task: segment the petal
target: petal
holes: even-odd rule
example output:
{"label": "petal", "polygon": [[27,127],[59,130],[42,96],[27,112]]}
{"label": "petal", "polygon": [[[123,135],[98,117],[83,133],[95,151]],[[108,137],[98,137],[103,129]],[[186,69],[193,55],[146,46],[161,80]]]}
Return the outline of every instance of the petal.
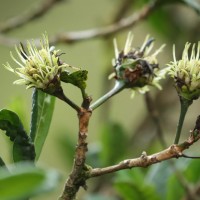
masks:
{"label": "petal", "polygon": [[125,55],[128,54],[128,53],[131,49],[131,47],[133,39],[133,34],[130,32],[129,32],[127,37],[124,49],[124,53]]}
{"label": "petal", "polygon": [[13,84],[21,85],[26,84],[26,80],[22,79],[19,79],[15,81],[14,80]]}
{"label": "petal", "polygon": [[23,68],[26,67],[20,63],[20,62],[16,60],[11,51],[10,54],[10,55],[13,60],[20,66]]}
{"label": "petal", "polygon": [[3,64],[4,67],[8,70],[14,73],[15,72],[13,68],[12,68],[8,62],[7,61],[6,65]]}

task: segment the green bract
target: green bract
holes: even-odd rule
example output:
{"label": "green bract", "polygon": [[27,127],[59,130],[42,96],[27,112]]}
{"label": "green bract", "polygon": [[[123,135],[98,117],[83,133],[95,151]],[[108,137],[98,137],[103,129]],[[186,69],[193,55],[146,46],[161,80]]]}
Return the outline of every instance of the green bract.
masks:
{"label": "green bract", "polygon": [[195,50],[195,44],[192,45],[192,49],[190,57],[189,58],[188,52],[192,44],[187,42],[183,51],[182,55],[182,59],[178,60],[179,61],[176,60],[175,51],[175,46],[173,46],[173,57],[174,61],[173,61],[168,64],[169,68],[169,75],[173,78],[175,82],[175,86],[179,95],[184,98],[188,100],[194,100],[198,98],[199,98],[200,94],[200,42],[198,43],[197,48],[197,53]]}
{"label": "green bract", "polygon": [[164,78],[166,73],[166,69],[161,69],[163,70],[158,69],[157,55],[161,52],[165,45],[163,45],[157,50],[151,54],[152,49],[154,44],[154,39],[150,38],[147,36],[144,42],[140,48],[136,48],[132,47],[133,35],[129,33],[126,41],[124,49],[120,52],[118,49],[116,40],[114,40],[115,58],[113,62],[114,69],[114,73],[112,73],[108,78],[115,78],[116,80],[125,82],[125,88],[132,88],[134,93],[137,90],[142,93],[149,91],[149,86],[155,86],[160,89],[162,88],[159,83],[160,79]]}
{"label": "green bract", "polygon": [[19,60],[15,58],[11,51],[10,53],[11,57],[14,61],[14,62],[20,67],[13,69],[8,62],[6,65],[3,65],[10,71],[16,74],[21,78],[15,81],[14,80],[14,84],[23,84],[27,85],[27,88],[35,87],[36,88],[49,91],[49,88],[53,88],[56,84],[56,86],[60,85],[60,74],[62,70],[66,70],[66,68],[70,66],[69,65],[65,63],[60,63],[58,52],[60,51],[49,47],[49,43],[48,38],[46,34],[44,34],[42,39],[40,41],[40,49],[37,48],[35,42],[33,41],[31,42],[27,41],[27,52],[24,50],[22,45],[16,46],[15,49],[18,56]]}

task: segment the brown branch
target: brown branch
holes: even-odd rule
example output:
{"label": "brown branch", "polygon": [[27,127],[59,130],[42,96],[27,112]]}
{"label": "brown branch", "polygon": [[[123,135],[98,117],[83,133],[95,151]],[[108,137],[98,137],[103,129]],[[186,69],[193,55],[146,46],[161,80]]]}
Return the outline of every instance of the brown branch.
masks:
{"label": "brown branch", "polygon": [[[146,5],[140,10],[129,17],[120,19],[119,21],[107,26],[101,28],[97,28],[80,31],[64,32],[58,33],[53,36],[50,37],[50,44],[63,43],[69,43],[92,39],[99,37],[104,37],[118,32],[129,28],[133,26],[137,23],[149,16],[154,9],[155,9],[157,5],[156,3],[157,1],[155,0]],[[0,37],[0,43],[8,46],[16,44],[21,42],[24,43],[26,42],[18,39],[8,38],[1,34]],[[34,39],[36,45],[39,44],[39,39]]]}
{"label": "brown branch", "polygon": [[105,174],[112,173],[121,170],[126,169],[130,169],[134,167],[147,167],[153,164],[157,163],[174,158],[184,157],[183,151],[189,148],[192,144],[200,139],[200,129],[195,128],[199,126],[200,122],[199,116],[198,118],[195,127],[193,131],[191,131],[189,138],[184,142],[183,143],[178,145],[174,144],[162,151],[148,156],[145,151],[139,158],[137,158],[124,160],[118,164],[111,166],[103,168],[96,168],[91,170],[90,174],[90,178],[93,177],[101,176]]}
{"label": "brown branch", "polygon": [[[76,194],[81,186],[82,187],[86,189],[86,187],[87,171],[89,171],[86,166],[85,164],[87,148],[87,140],[86,142],[87,137],[89,120],[91,116],[92,112],[87,109],[83,108],[78,112],[79,124],[79,128],[78,141],[76,149],[74,163],[72,171],[69,176],[65,184],[64,190],[60,198],[58,199],[63,200],[68,200],[75,199]],[[84,102],[84,103],[87,107],[91,100],[90,98],[87,98],[88,102],[88,104]]]}
{"label": "brown branch", "polygon": [[134,4],[134,0],[125,0],[123,1],[122,1],[118,11],[116,13],[112,21],[115,22],[117,22],[122,19],[125,14],[126,14],[128,10],[132,9],[132,5]]}
{"label": "brown branch", "polygon": [[[160,122],[159,114],[154,102],[153,101],[149,93],[147,93],[146,92],[145,97],[147,108],[152,119],[153,120],[157,130],[156,132],[162,146],[165,148],[167,147],[165,142],[163,133],[162,128]],[[177,178],[180,183],[184,189],[187,193],[191,200],[195,199],[192,191],[189,185],[187,180],[185,178],[183,174],[176,168],[175,163],[173,160],[169,160],[172,162],[168,162],[170,163],[170,165],[174,171]],[[196,158],[198,157],[186,156],[183,152],[181,157],[190,158]],[[199,129],[197,128],[195,127],[195,129]]]}
{"label": "brown branch", "polygon": [[63,0],[43,0],[40,5],[34,6],[36,7],[31,9],[33,10],[28,10],[18,16],[16,16],[7,20],[8,21],[1,22],[0,27],[0,32],[4,33],[10,31],[23,25],[37,18],[42,16],[48,12],[54,5]]}
{"label": "brown branch", "polygon": [[108,36],[111,34],[116,33],[120,31],[124,30],[131,27],[137,23],[138,22],[144,19],[155,9],[157,4],[152,2],[147,5],[144,6],[141,10],[126,18],[123,18],[121,19],[117,22],[107,26],[101,28],[97,28],[91,29],[75,32],[65,32],[59,33],[51,38],[51,42],[54,44],[55,43],[62,42],[67,43],[76,42],[81,40],[85,40],[92,39],[97,37],[101,37]]}

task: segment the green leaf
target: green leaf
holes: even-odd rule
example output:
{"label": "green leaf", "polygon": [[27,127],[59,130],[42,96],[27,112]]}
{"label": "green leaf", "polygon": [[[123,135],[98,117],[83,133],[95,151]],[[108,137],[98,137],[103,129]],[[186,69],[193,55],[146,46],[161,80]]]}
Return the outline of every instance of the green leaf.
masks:
{"label": "green leaf", "polygon": [[32,102],[32,106],[31,123],[31,127],[30,136],[35,145],[36,159],[37,161],[40,155],[44,144],[47,137],[51,122],[52,119],[55,102],[55,97],[45,93],[40,90],[35,89],[33,93]]}
{"label": "green leaf", "polygon": [[86,200],[116,200],[119,198],[113,197],[109,196],[111,195],[96,194],[89,194],[83,199]]}
{"label": "green leaf", "polygon": [[6,131],[6,135],[9,136],[11,141],[13,141],[18,135],[19,134],[23,136],[26,135],[23,129],[23,128],[22,124],[19,118],[16,113],[15,113],[11,111],[6,109],[2,109],[1,111],[0,109],[0,129],[4,130]]}
{"label": "green leaf", "polygon": [[39,194],[45,192],[50,191],[57,186],[59,178],[59,177],[58,173],[53,170],[45,170],[38,168],[37,168],[32,165],[25,163],[20,163],[20,164],[13,166],[9,166],[9,172],[7,169],[3,168],[0,169],[0,199],[5,200],[20,200],[24,198],[28,198]]}
{"label": "green leaf", "polygon": [[113,122],[109,122],[105,124],[104,124],[100,134],[101,136],[101,140],[102,150],[100,154],[101,159],[103,163],[103,165],[108,165],[116,163],[118,161],[124,157],[127,147],[127,138],[125,130],[124,130],[120,124]]}
{"label": "green leaf", "polygon": [[200,179],[200,175],[199,171],[200,167],[200,160],[195,160],[197,159],[193,160],[192,160],[187,168],[184,173],[184,177],[186,177],[188,181],[195,183],[199,181]]}
{"label": "green leaf", "polygon": [[34,160],[35,156],[35,153],[34,146],[30,140],[30,139],[25,131],[21,122],[17,114],[9,110],[3,109],[4,110],[0,110],[0,129],[4,130],[6,134],[10,139],[10,140],[14,142],[13,147],[13,158],[14,162],[16,162],[24,160]]}
{"label": "green leaf", "polygon": [[144,174],[143,174],[141,169],[137,168],[134,168],[134,169],[127,171],[121,171],[117,173],[117,176],[115,180],[115,187],[116,189],[119,193],[122,198],[122,199],[127,200],[139,199],[146,200],[159,200],[161,199],[158,195],[154,187],[150,184],[146,184]]}
{"label": "green leaf", "polygon": [[[192,183],[198,183],[200,179],[199,169],[200,167],[200,161],[198,160],[190,160],[185,163],[182,162],[182,165],[180,165],[177,168],[184,178],[188,185],[189,187],[191,184]],[[182,199],[186,194],[186,192],[184,186],[182,185],[176,175],[175,174],[169,177],[167,188],[167,192],[166,197],[167,195],[167,200],[176,199]]]}
{"label": "green leaf", "polygon": [[[185,169],[188,165],[190,161],[185,159],[179,159],[181,160],[176,160],[176,162],[175,163],[171,163],[171,161],[166,161],[156,165],[151,166],[150,170],[149,168],[147,175],[146,173],[145,182],[148,184],[152,184],[156,188],[157,194],[161,197],[165,197],[169,189],[168,188],[168,180],[174,173],[174,168],[175,166],[178,170],[182,170]],[[158,175],[161,174],[162,174],[162,176]]]}
{"label": "green leaf", "polygon": [[1,157],[0,158],[0,167],[6,166],[5,165],[5,163]]}
{"label": "green leaf", "polygon": [[72,73],[66,72],[67,71],[62,72],[60,77],[61,81],[66,82],[64,83],[69,83],[77,87],[81,90],[83,97],[85,97],[86,93],[85,95],[86,83],[88,71],[84,70],[79,70],[77,71],[76,71]]}
{"label": "green leaf", "polygon": [[27,160],[32,160],[32,162],[35,158],[35,150],[34,145],[30,140],[29,138],[25,139],[24,138],[22,139],[19,137],[17,137],[14,142],[13,147],[13,158],[14,162],[24,161]]}
{"label": "green leaf", "polygon": [[[157,191],[157,192],[161,197],[166,195],[167,189],[167,182],[170,175],[172,175],[173,171],[169,162],[168,161],[155,165],[153,165],[149,170],[146,176],[146,182],[149,183],[153,183]],[[159,174],[162,174],[162,176],[159,176]]]}
{"label": "green leaf", "polygon": [[170,177],[168,181],[167,188],[166,200],[178,199],[182,199],[183,196],[185,192],[184,188],[183,188],[175,175],[174,175]]}

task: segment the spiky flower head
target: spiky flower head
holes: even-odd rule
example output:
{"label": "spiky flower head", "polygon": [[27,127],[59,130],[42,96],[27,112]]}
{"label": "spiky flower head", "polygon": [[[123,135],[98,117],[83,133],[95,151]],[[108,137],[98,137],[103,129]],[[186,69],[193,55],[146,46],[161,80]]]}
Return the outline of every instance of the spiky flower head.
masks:
{"label": "spiky flower head", "polygon": [[[175,50],[175,46],[173,46],[173,57],[174,61],[173,61],[168,64],[169,68],[169,74],[174,80],[176,89],[180,97],[181,97],[188,100],[194,100],[198,98],[199,98],[200,94],[200,43],[199,41],[196,49],[195,51],[196,44],[191,45],[193,44],[187,42],[184,49],[182,53],[182,59],[178,60],[176,60]],[[191,54],[189,57],[189,51],[191,48]]]}
{"label": "spiky flower head", "polygon": [[160,79],[165,77],[166,70],[164,69],[162,70],[158,69],[158,64],[157,55],[161,52],[165,45],[163,45],[157,50],[153,53],[150,53],[154,45],[154,39],[147,36],[144,41],[140,48],[136,48],[132,47],[133,35],[129,33],[126,41],[124,49],[121,51],[118,50],[116,39],[114,41],[115,59],[113,60],[114,72],[108,78],[114,78],[117,80],[125,82],[127,88],[132,88],[134,93],[137,89],[140,93],[144,93],[149,90],[149,86],[155,86],[160,89],[162,88],[159,83]]}
{"label": "spiky flower head", "polygon": [[5,68],[14,73],[18,75],[21,78],[15,81],[14,80],[14,84],[27,85],[26,89],[34,87],[42,90],[46,92],[53,93],[56,88],[60,87],[60,75],[62,71],[68,69],[69,65],[60,61],[58,52],[60,52],[53,47],[49,47],[49,43],[47,34],[44,34],[40,42],[40,49],[37,48],[34,41],[31,42],[27,41],[27,51],[25,51],[22,45],[16,46],[15,47],[18,58],[17,60],[11,51],[10,56],[19,67],[15,68],[12,68],[9,63],[6,63]]}

